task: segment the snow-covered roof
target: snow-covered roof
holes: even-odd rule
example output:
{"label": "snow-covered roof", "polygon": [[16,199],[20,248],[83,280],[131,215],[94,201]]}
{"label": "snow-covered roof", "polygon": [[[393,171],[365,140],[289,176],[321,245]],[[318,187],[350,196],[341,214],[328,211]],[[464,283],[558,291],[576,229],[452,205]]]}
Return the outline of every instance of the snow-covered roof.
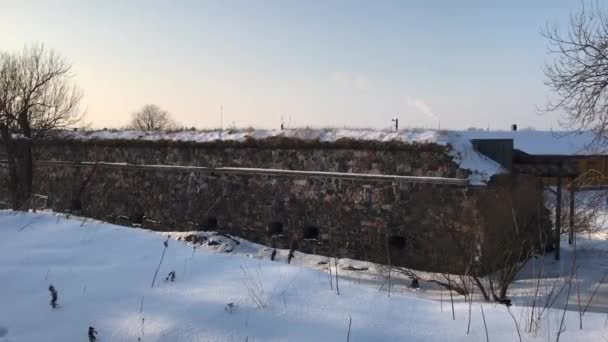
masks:
{"label": "snow-covered roof", "polygon": [[596,147],[589,147],[593,141],[593,135],[590,133],[585,133],[579,134],[570,132],[558,131],[543,131],[531,130],[509,131],[483,131],[459,131],[458,133],[469,139],[513,139],[514,144],[514,148],[530,154],[565,155],[580,155],[605,154],[605,152]]}
{"label": "snow-covered roof", "polygon": [[436,142],[441,134],[433,130],[407,130],[397,131],[362,129],[318,129],[303,128],[299,129],[274,130],[258,129],[238,129],[195,131],[188,130],[182,131],[140,131],[118,130],[78,131],[63,131],[60,138],[84,140],[130,140],[153,141],[182,141],[203,143],[207,142],[226,141],[242,142],[248,139],[254,139],[258,140],[275,137],[292,138],[307,141],[334,142],[340,139],[345,138],[361,141],[424,143]]}
{"label": "snow-covered roof", "polygon": [[469,138],[465,135],[458,132],[419,129],[395,131],[387,130],[359,129],[317,129],[304,128],[300,129],[272,130],[223,130],[201,131],[175,131],[171,132],[106,130],[94,131],[63,131],[60,138],[86,141],[93,140],[127,140],[150,141],[179,141],[203,143],[207,142],[228,141],[244,142],[249,139],[254,139],[258,140],[275,137],[291,138],[306,141],[335,142],[341,139],[350,139],[359,141],[416,143],[420,144],[431,143],[449,147],[449,154],[462,169],[470,170],[472,174],[469,181],[473,184],[484,184],[494,175],[505,171],[499,164],[474,150]]}
{"label": "snow-covered roof", "polygon": [[578,134],[561,131],[540,131],[536,130],[502,131],[473,130],[457,131],[441,131],[425,129],[416,129],[396,131],[390,130],[356,129],[318,129],[303,128],[299,129],[274,130],[252,129],[211,130],[205,131],[175,131],[171,132],[147,131],[100,130],[96,131],[63,131],[61,136],[68,139],[89,140],[102,140],[181,141],[188,142],[244,141],[248,139],[263,139],[273,137],[281,137],[298,139],[308,141],[333,142],[345,138],[361,141],[446,144],[459,140],[484,139],[513,139],[515,148],[530,154],[592,154],[599,153],[598,149],[589,147],[593,140],[593,135],[589,133]]}
{"label": "snow-covered roof", "polygon": [[513,139],[514,148],[530,154],[563,155],[580,155],[605,154],[602,150],[596,147],[590,147],[594,136],[590,133],[579,134],[561,131],[540,131],[536,130],[502,131],[473,130],[459,131],[442,131],[426,129],[395,130],[310,128],[281,130],[248,129],[213,130],[203,131],[175,131],[171,132],[106,130],[92,131],[65,131],[60,134],[62,138],[86,141],[97,140],[177,141],[202,143],[223,141],[230,142],[243,142],[250,139],[259,140],[276,137],[291,138],[306,141],[335,142],[341,139],[351,139],[357,141],[416,143],[420,144],[431,143],[450,147],[450,155],[459,166],[472,172],[471,183],[484,183],[493,175],[504,171],[500,165],[474,150],[470,142],[473,139]]}

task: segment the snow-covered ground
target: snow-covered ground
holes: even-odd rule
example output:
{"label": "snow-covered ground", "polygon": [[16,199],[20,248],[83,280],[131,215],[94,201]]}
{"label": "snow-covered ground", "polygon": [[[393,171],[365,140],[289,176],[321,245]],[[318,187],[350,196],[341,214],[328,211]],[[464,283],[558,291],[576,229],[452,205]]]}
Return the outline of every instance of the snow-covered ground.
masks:
{"label": "snow-covered ground", "polygon": [[[560,260],[556,261],[553,253],[531,259],[519,273],[512,287],[511,295],[515,297],[518,303],[530,306],[538,284],[537,280],[540,273],[543,279],[540,290],[546,292],[553,290],[562,292],[557,296],[554,306],[563,308],[567,304],[569,309],[578,311],[579,297],[582,308],[586,307],[588,311],[608,313],[608,191],[585,191],[576,193],[575,216],[577,220],[587,221],[582,232],[577,233],[573,244],[569,244],[567,234],[567,226],[563,226],[564,233],[561,241]],[[552,221],[555,221],[555,194],[551,191],[545,191],[546,204],[553,214]],[[567,282],[572,275],[573,281],[570,296],[567,298]],[[563,198],[562,208],[568,208],[569,198]],[[573,267],[576,272],[572,273]]]}
{"label": "snow-covered ground", "polygon": [[[393,292],[390,298],[373,283],[362,281],[361,271],[340,271],[340,295],[330,289],[328,273],[322,270],[324,257],[297,254],[291,265],[285,263],[286,251],[279,251],[275,262],[268,260],[271,250],[237,239],[240,244],[217,241],[230,238],[207,235],[208,239],[219,243],[190,244],[173,236],[170,240],[154,287],[151,283],[164,249],[165,234],[158,233],[47,213],[29,214],[0,211],[0,341],[85,341],[89,325],[95,327],[101,341],[242,341],[346,341],[351,317],[350,341],[486,341],[486,335],[481,310],[483,306],[490,341],[518,341],[517,330],[512,317],[503,305],[473,303],[470,330],[467,335],[468,305],[460,301],[455,304],[455,321],[445,295],[443,305],[422,295],[426,290]],[[590,311],[584,315],[584,330],[578,330],[579,318],[577,311],[567,311],[561,341],[601,341],[608,336],[605,313]],[[536,334],[527,333],[525,326],[527,308],[517,302],[510,310],[519,322],[523,341],[554,341],[563,312],[557,309],[548,309]],[[58,309],[50,308],[48,288],[50,284],[58,288]],[[364,263],[341,259],[340,266],[365,267]],[[177,273],[175,282],[165,281],[166,275],[173,270]]]}
{"label": "snow-covered ground", "polygon": [[[576,238],[576,263],[574,268],[576,272],[572,275],[574,252],[574,247],[569,245],[567,238],[562,239],[562,246],[559,261],[555,261],[553,253],[530,260],[518,275],[516,281],[512,284],[510,294],[518,305],[531,307],[537,286],[538,275],[542,273],[542,280],[538,291],[544,298],[551,291],[555,294],[553,307],[560,308],[568,307],[573,313],[578,314],[579,308],[579,297],[581,309],[585,311],[608,314],[608,236],[603,232],[590,235],[581,235]],[[569,296],[568,295],[568,283],[571,276],[573,278]],[[608,337],[608,325],[607,327],[605,336]]]}

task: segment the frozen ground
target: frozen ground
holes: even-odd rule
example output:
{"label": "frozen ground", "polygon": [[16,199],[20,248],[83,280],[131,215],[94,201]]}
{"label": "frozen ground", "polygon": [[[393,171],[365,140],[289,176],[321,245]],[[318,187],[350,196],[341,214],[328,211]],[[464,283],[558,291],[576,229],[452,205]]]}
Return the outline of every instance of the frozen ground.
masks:
{"label": "frozen ground", "polygon": [[[340,271],[345,277],[340,280],[340,295],[330,290],[327,272],[307,267],[323,261],[322,257],[297,254],[294,263],[287,265],[281,250],[275,263],[266,259],[270,251],[260,246],[243,242],[239,244],[197,245],[170,239],[154,289],[151,283],[163,251],[164,234],[79,219],[70,219],[50,213],[26,214],[0,211],[0,341],[85,341],[88,326],[95,326],[101,341],[245,341],[346,341],[349,318],[353,318],[349,341],[486,341],[480,303],[473,303],[470,332],[467,336],[468,305],[459,301],[455,305],[455,321],[445,297],[443,305],[422,295],[426,290],[414,292],[403,289],[388,297],[375,284],[355,275],[365,271]],[[584,330],[578,330],[578,312],[567,311],[561,341],[602,341],[607,339],[606,312],[587,312],[584,317]],[[515,323],[504,305],[483,304],[490,341],[518,341]],[[554,341],[562,314],[561,310],[549,309],[535,335],[524,331],[525,307],[517,303],[510,310],[521,323],[523,341]],[[50,308],[47,288],[52,283],[59,292],[59,309]],[[341,259],[341,266],[366,266],[357,262]],[[172,270],[176,271],[176,282],[165,281],[165,276]],[[228,303],[234,303],[233,313],[225,309]]]}
{"label": "frozen ground", "polygon": [[[542,274],[543,281],[540,288],[541,294],[546,294],[552,290],[559,294],[553,306],[563,308],[566,304],[566,297],[568,300],[567,305],[569,310],[578,311],[579,297],[582,309],[599,313],[608,313],[608,237],[604,232],[603,234],[583,235],[577,237],[575,273],[572,274],[574,248],[568,244],[567,238],[562,239],[562,246],[559,261],[555,261],[553,253],[538,257],[529,261],[525,268],[519,273],[517,279],[512,286],[511,294],[519,305],[531,306],[537,283],[538,275]],[[567,298],[567,283],[572,275],[573,280],[570,294]]]}
{"label": "frozen ground", "polygon": [[[569,245],[567,236],[562,236],[560,260],[556,261],[553,253],[537,257],[529,261],[524,269],[519,273],[516,281],[513,285],[513,294],[522,305],[531,305],[536,287],[539,273],[545,281],[541,287],[541,292],[549,292],[555,284],[555,291],[562,290],[554,305],[563,308],[566,304],[567,287],[565,285],[570,277],[574,279],[567,305],[570,310],[578,310],[579,303],[589,311],[608,313],[608,193],[604,191],[585,191],[576,193],[576,213],[578,220],[587,215],[588,224],[585,233],[576,234],[574,243]],[[551,191],[545,191],[546,204],[553,214],[552,221],[554,221],[555,207],[555,194]],[[568,208],[569,198],[563,198],[562,208]],[[576,272],[572,273],[573,267]]]}
{"label": "frozen ground", "polygon": [[[515,304],[524,307],[532,307],[534,299],[534,294],[538,291],[537,299],[546,295],[553,289],[555,296],[550,298],[554,307],[563,308],[568,297],[568,309],[578,311],[578,303],[579,291],[582,307],[587,306],[586,310],[601,313],[608,313],[608,233],[602,231],[591,234],[576,234],[576,271],[570,296],[567,296],[567,284],[571,275],[574,251],[574,246],[568,244],[568,237],[563,237],[560,260],[555,262],[553,253],[549,253],[544,256],[539,255],[529,261],[520,272],[511,286],[508,295]],[[253,258],[270,259],[273,249],[235,237],[229,238],[210,232],[181,232],[172,234],[174,238],[182,239],[195,233],[204,240],[199,240],[200,248],[213,252],[238,254]],[[388,270],[386,266],[369,262],[343,258],[338,260],[339,272],[341,276],[358,284],[363,284],[387,291],[387,280]],[[417,297],[436,300],[447,299],[448,293],[437,284],[429,281],[435,279],[445,281],[439,274],[411,270],[420,278],[420,289],[415,292]],[[293,264],[328,272],[328,257],[296,252]],[[391,272],[392,293],[411,294],[411,280],[407,275]],[[275,260],[286,263],[289,251],[278,249]],[[464,302],[464,297],[456,297],[456,302]],[[542,280],[540,284],[536,281],[540,276]],[[605,225],[606,221],[602,220],[599,224]],[[207,241],[213,241],[211,247]]]}

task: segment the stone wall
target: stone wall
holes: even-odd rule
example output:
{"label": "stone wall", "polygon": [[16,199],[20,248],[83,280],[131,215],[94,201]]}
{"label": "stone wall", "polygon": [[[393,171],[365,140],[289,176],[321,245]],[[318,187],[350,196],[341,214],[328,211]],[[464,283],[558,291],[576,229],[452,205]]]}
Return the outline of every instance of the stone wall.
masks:
{"label": "stone wall", "polygon": [[474,208],[474,202],[467,198],[469,190],[457,186],[317,177],[305,177],[223,174],[167,168],[104,165],[74,166],[46,166],[37,168],[36,192],[50,194],[49,205],[60,212],[74,208],[88,216],[121,224],[137,223],[151,229],[187,231],[192,230],[216,230],[268,245],[289,249],[295,240],[300,251],[387,263],[386,243],[388,238],[399,252],[392,255],[393,263],[418,268],[429,268],[419,250],[425,244],[442,245],[441,240],[448,237],[441,232],[439,218],[434,216],[439,210],[442,216],[449,215],[455,224],[463,229],[472,229],[464,214],[468,208]]}
{"label": "stone wall", "polygon": [[[296,247],[299,251],[385,263],[390,259],[391,264],[433,271],[464,271],[468,261],[459,254],[460,246],[454,243],[455,235],[467,242],[480,241],[502,227],[490,221],[495,213],[481,205],[496,189],[492,187],[476,187],[391,180],[367,179],[322,175],[269,175],[190,168],[184,166],[271,168],[275,169],[466,178],[468,171],[459,169],[442,146],[344,142],[329,144],[285,141],[203,144],[159,142],[98,141],[94,142],[48,141],[36,146],[36,159],[55,162],[38,163],[35,172],[35,193],[49,195],[48,205],[57,211],[77,211],[86,216],[125,225],[135,224],[158,230],[215,230],[279,248]],[[521,230],[537,230],[537,207],[532,211],[521,211]],[[542,191],[531,183],[523,187],[523,196],[542,200]],[[134,164],[138,165],[79,164],[83,160]],[[499,217],[510,217],[512,209],[498,206]],[[176,168],[150,165],[182,165]]]}
{"label": "stone wall", "polygon": [[469,171],[461,169],[452,160],[447,151],[447,147],[434,144],[418,144],[363,142],[344,139],[333,143],[326,143],[280,138],[261,139],[242,142],[194,143],[193,142],[104,140],[83,141],[63,140],[44,140],[35,147],[35,159],[61,161],[96,161],[154,165],[175,165],[217,167],[221,166],[316,171],[443,177],[468,178]]}

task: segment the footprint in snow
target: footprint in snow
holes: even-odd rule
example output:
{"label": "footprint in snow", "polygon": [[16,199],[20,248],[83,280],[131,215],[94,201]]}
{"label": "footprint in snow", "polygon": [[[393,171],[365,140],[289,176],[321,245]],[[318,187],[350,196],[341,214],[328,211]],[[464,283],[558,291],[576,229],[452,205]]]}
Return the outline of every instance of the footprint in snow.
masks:
{"label": "footprint in snow", "polygon": [[5,326],[0,325],[0,342],[13,342],[10,338],[9,340],[7,336],[8,334],[8,328],[4,327]]}

